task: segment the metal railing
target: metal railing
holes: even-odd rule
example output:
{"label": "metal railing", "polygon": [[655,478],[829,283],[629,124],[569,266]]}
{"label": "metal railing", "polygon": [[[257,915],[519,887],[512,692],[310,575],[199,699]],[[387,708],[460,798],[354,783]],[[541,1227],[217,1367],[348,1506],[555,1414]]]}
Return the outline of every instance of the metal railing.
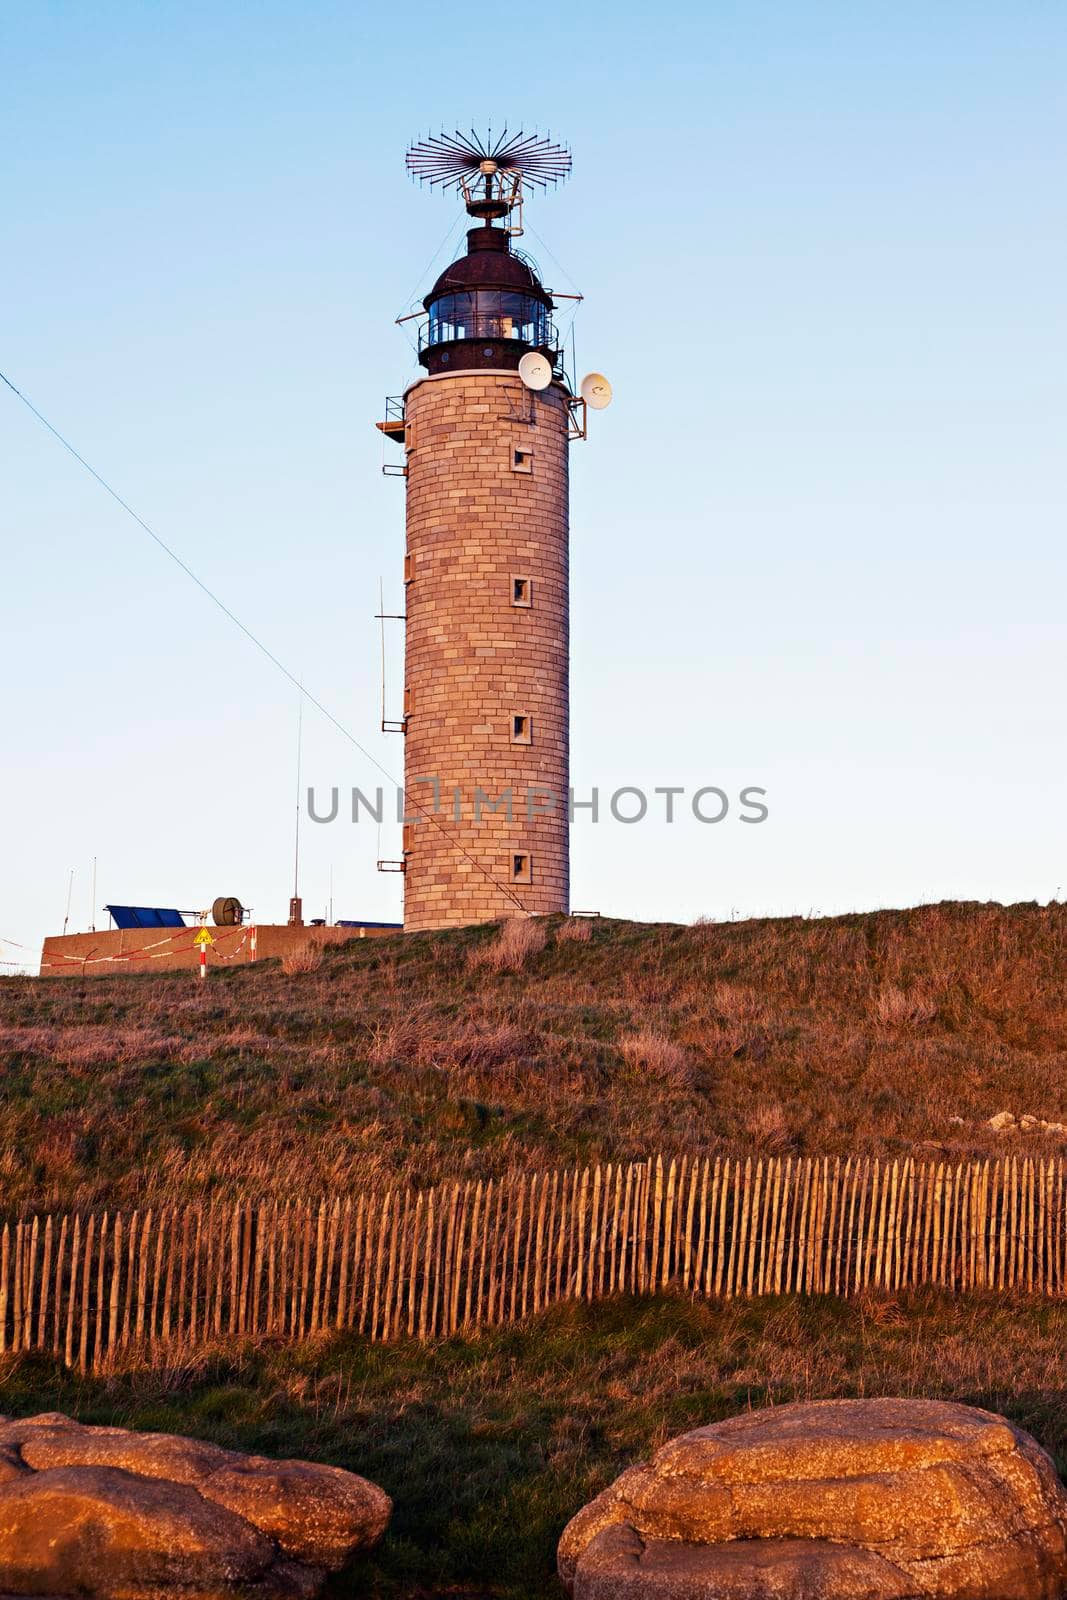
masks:
{"label": "metal railing", "polygon": [[474,313],[462,323],[447,323],[431,319],[419,327],[419,350],[451,342],[487,339],[515,341],[533,348],[555,351],[558,344],[556,328],[550,317],[539,318],[536,323],[516,323],[513,318],[496,314]]}

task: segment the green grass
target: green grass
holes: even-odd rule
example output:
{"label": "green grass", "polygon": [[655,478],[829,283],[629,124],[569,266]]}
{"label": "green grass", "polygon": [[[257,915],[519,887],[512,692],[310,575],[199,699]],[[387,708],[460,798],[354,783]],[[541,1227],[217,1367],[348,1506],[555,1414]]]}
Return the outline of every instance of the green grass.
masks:
{"label": "green grass", "polygon": [[507,1600],[559,1599],[553,1568],[556,1542],[566,1520],[625,1467],[674,1434],[747,1408],[816,1397],[897,1394],[950,1398],[1004,1412],[1036,1435],[1062,1467],[1067,1466],[1067,1409],[1062,1405],[1067,1305],[1035,1301],[1010,1305],[987,1296],[953,1300],[928,1295],[850,1303],[786,1300],[709,1305],[677,1299],[562,1307],[526,1326],[435,1346],[370,1346],[356,1337],[210,1356],[184,1370],[79,1380],[39,1358],[7,1361],[0,1401],[12,1415],[59,1408],[88,1421],[189,1433],[237,1448],[327,1461],[363,1472],[386,1488],[396,1502],[393,1524],[379,1553],[333,1584],[334,1596],[492,1596]]}

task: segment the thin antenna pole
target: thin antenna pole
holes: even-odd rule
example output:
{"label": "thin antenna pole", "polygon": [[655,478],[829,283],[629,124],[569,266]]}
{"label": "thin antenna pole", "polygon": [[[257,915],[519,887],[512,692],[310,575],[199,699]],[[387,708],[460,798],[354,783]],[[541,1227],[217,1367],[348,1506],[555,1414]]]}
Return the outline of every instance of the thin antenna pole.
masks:
{"label": "thin antenna pole", "polygon": [[295,840],[294,847],[294,881],[293,896],[295,900],[299,897],[300,826],[301,816],[302,749],[303,690],[302,685],[298,705],[298,720],[296,766]]}
{"label": "thin antenna pole", "polygon": [[379,607],[380,635],[380,649],[381,665],[380,670],[381,692],[381,721],[383,732],[386,715],[386,686],[385,682],[386,670],[386,653],[384,619],[384,585],[383,580],[380,576],[379,583],[380,600]]}
{"label": "thin antenna pole", "polygon": [[332,862],[329,871],[329,896],[328,919],[328,925],[333,927],[333,880],[334,870]]}
{"label": "thin antenna pole", "polygon": [[97,857],[94,855],[92,867],[92,881],[90,915],[90,931],[95,932],[95,918],[97,891]]}
{"label": "thin antenna pole", "polygon": [[66,902],[66,912],[63,927],[63,935],[67,933],[70,915],[71,904],[74,875],[74,870],[72,867],[69,872],[67,901]]}

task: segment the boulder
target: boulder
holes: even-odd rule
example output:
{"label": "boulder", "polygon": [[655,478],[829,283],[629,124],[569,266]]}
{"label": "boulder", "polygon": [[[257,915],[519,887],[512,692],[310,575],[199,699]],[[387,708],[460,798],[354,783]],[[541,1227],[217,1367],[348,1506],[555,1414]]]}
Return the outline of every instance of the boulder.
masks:
{"label": "boulder", "polygon": [[354,1551],[376,1545],[384,1533],[392,1510],[390,1499],[375,1485],[355,1474],[337,1468],[298,1461],[275,1461],[260,1457],[245,1457],[216,1470],[201,1487],[201,1493],[267,1532],[286,1553],[334,1572],[342,1568]]}
{"label": "boulder", "polygon": [[558,1563],[561,1580],[576,1600],[669,1595],[670,1600],[780,1600],[900,1600],[915,1595],[974,1600],[1061,1600],[1067,1593],[1067,1499],[1050,1460],[1029,1435],[992,1413],[961,1405],[915,1400],[822,1401],[757,1411],[688,1433],[664,1446],[649,1463],[631,1468],[573,1519],[559,1540]]}
{"label": "boulder", "polygon": [[88,1594],[111,1600],[152,1600],[171,1591],[185,1600],[213,1600],[240,1595],[308,1600],[320,1590],[327,1572],[339,1570],[353,1554],[378,1543],[390,1518],[391,1502],[378,1487],[357,1475],[333,1467],[246,1455],[183,1437],[81,1425],[57,1413],[16,1421],[0,1418],[0,1590],[13,1594]]}
{"label": "boulder", "polygon": [[704,1545],[662,1540],[643,1541],[628,1524],[615,1524],[598,1533],[582,1559],[580,1593],[584,1600],[636,1600],[653,1595],[659,1600],[826,1600],[827,1596],[863,1595],[866,1600],[920,1600],[923,1591],[889,1562],[873,1552],[819,1540],[763,1540]]}
{"label": "boulder", "polygon": [[[189,1486],[140,1478],[113,1468],[71,1467],[26,1474],[0,1489],[0,1583],[14,1594],[67,1593],[149,1595],[161,1589],[180,1589],[184,1594],[209,1596],[230,1590],[281,1593],[271,1581],[279,1553],[271,1540],[248,1522],[207,1501]],[[294,1592],[313,1593],[310,1584]]]}
{"label": "boulder", "polygon": [[136,1432],[116,1427],[86,1426],[54,1413],[0,1425],[0,1449],[15,1448],[24,1466],[34,1472],[75,1465],[120,1468],[142,1476],[196,1486],[231,1459],[233,1453],[206,1442],[175,1435]]}

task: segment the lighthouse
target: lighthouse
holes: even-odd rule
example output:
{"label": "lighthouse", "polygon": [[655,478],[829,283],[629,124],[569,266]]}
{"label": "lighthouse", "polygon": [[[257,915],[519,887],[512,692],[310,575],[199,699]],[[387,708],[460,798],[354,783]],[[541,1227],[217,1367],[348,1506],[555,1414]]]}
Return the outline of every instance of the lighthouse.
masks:
{"label": "lighthouse", "polygon": [[542,138],[519,134],[492,141],[457,135],[425,140],[408,152],[409,170],[462,196],[471,221],[464,252],[441,273],[423,301],[418,357],[422,372],[408,388],[390,431],[404,446],[406,487],[403,859],[405,931],[438,929],[569,910],[569,447],[581,435],[584,404],[567,383],[553,319],[554,299],[532,262],[515,248],[526,192],[566,176],[570,153]]}

